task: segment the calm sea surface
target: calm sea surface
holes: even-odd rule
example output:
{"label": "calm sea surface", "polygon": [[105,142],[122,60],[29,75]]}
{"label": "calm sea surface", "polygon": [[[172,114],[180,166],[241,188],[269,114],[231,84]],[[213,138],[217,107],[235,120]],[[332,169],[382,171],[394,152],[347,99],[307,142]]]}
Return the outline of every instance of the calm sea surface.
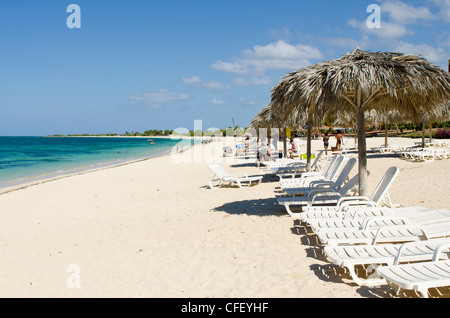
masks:
{"label": "calm sea surface", "polygon": [[158,156],[164,154],[169,153],[174,146],[189,146],[191,141],[187,140],[151,137],[145,138],[119,137],[19,137],[0,137],[0,188],[21,184],[40,179],[52,177],[125,162],[140,159]]}

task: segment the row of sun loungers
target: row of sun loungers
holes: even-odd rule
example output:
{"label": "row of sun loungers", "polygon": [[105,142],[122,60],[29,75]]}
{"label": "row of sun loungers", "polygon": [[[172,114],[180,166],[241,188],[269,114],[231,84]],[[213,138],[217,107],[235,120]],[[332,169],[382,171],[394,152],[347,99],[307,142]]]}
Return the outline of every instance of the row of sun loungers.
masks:
{"label": "row of sun loungers", "polygon": [[[433,140],[431,141],[425,141],[424,144],[425,147],[446,147],[450,146],[450,144],[448,141],[444,140]],[[422,142],[415,142],[415,145],[420,147],[422,146]]]}
{"label": "row of sun loungers", "polygon": [[[430,288],[450,287],[450,210],[445,209],[431,210],[424,207],[410,207],[395,205],[391,202],[388,191],[399,173],[399,168],[395,166],[389,168],[381,179],[370,197],[356,195],[358,173],[350,179],[349,175],[356,162],[356,158],[346,158],[342,155],[335,155],[323,170],[307,172],[305,163],[299,164],[295,173],[281,169],[288,167],[285,161],[271,167],[278,173],[280,189],[284,195],[277,197],[277,202],[284,207],[289,215],[299,221],[310,231],[314,233],[324,255],[329,262],[345,269],[355,283],[362,286],[380,286],[388,284],[395,288],[398,293],[401,289],[417,291],[422,297],[428,297]],[[215,187],[211,181],[210,188],[218,188],[224,183],[235,183],[240,187],[248,187],[253,183],[261,183],[262,176],[233,176],[218,166],[213,164],[209,167],[216,174],[219,185]],[[296,206],[302,208],[298,212]]]}
{"label": "row of sun loungers", "polygon": [[[283,205],[291,216],[298,220],[316,236],[326,258],[329,262],[346,270],[354,282],[362,286],[379,286],[388,284],[398,291],[402,289],[413,290],[428,298],[428,289],[450,286],[450,209],[430,210],[424,207],[416,207],[394,206],[390,200],[388,191],[399,172],[395,166],[388,169],[370,198],[356,196],[353,191],[357,183],[357,176],[342,183],[343,176],[348,175],[354,164],[350,157],[344,165],[339,156],[334,157],[326,169],[318,173],[308,181],[307,175],[288,180],[297,187],[292,187],[280,179],[280,186],[285,195],[277,198],[279,204]],[[319,192],[321,181],[328,186],[327,191]],[[294,212],[292,207],[296,205],[302,208],[300,212]],[[337,175],[334,170],[342,168],[341,172]]]}
{"label": "row of sun loungers", "polygon": [[450,158],[450,149],[426,148],[420,148],[412,147],[405,150],[395,152],[403,159],[414,161],[418,161],[427,162],[435,160],[447,159]]}
{"label": "row of sun loungers", "polygon": [[446,141],[435,141],[431,142],[425,142],[425,148],[423,148],[421,142],[416,142],[414,146],[406,146],[392,145],[376,147],[372,147],[371,150],[376,153],[380,153],[384,154],[389,153],[394,153],[398,155],[401,159],[407,160],[415,162],[429,162],[435,160],[439,160],[446,159],[450,158],[450,150]]}

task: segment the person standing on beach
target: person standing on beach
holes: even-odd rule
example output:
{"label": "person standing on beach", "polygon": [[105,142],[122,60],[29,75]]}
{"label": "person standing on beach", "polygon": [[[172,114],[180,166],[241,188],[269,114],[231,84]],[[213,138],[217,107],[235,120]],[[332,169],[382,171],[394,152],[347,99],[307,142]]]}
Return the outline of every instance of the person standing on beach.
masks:
{"label": "person standing on beach", "polygon": [[325,151],[325,155],[327,156],[327,149],[329,145],[329,137],[327,132],[326,132],[323,138],[324,147]]}
{"label": "person standing on beach", "polygon": [[337,132],[339,133],[335,136],[336,140],[336,147],[340,152],[341,148],[342,140],[343,137],[340,131]]}

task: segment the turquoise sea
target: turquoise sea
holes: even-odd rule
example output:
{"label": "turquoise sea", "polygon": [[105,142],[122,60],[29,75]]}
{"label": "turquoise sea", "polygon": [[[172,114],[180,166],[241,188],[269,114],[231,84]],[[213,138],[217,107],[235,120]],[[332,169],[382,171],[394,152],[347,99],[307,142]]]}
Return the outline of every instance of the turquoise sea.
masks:
{"label": "turquoise sea", "polygon": [[168,153],[178,144],[179,148],[191,145],[192,140],[150,137],[145,138],[123,137],[0,137],[0,188],[9,187],[41,179],[54,177],[120,163],[163,155]]}

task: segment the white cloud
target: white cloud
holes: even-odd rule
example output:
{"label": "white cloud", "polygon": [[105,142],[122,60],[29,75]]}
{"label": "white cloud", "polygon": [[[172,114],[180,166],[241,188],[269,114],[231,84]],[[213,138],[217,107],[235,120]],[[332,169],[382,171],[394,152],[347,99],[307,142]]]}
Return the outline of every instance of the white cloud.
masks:
{"label": "white cloud", "polygon": [[450,35],[448,34],[443,34],[439,39],[438,41],[440,46],[449,47],[450,47]]}
{"label": "white cloud", "polygon": [[381,28],[368,28],[366,21],[362,22],[353,19],[348,21],[349,25],[360,30],[364,33],[370,35],[375,35],[380,38],[387,39],[393,39],[402,37],[408,35],[414,35],[414,32],[408,29],[403,25],[395,23],[381,21]]}
{"label": "white cloud", "polygon": [[450,21],[450,0],[432,0],[432,2],[436,4],[439,8],[438,17],[441,19],[445,22],[449,23]]}
{"label": "white cloud", "polygon": [[256,105],[256,102],[249,100],[248,100],[245,98],[241,97],[240,99],[239,97],[239,100],[242,106],[243,105]]}
{"label": "white cloud", "polygon": [[241,52],[242,57],[236,61],[232,62],[217,61],[213,63],[212,68],[223,71],[241,74],[247,74],[251,73],[258,74],[263,74],[269,70],[290,70],[294,71],[300,68],[311,64],[311,60],[323,59],[323,56],[320,50],[311,46],[302,44],[294,45],[289,44],[283,41],[279,41],[265,46],[254,45],[252,49],[248,49]]}
{"label": "white cloud", "polygon": [[414,7],[410,5],[400,1],[387,1],[381,4],[381,8],[382,12],[388,12],[390,20],[395,23],[404,24],[408,24],[417,22],[419,20],[432,20],[436,18],[430,11],[427,7]]}
{"label": "white cloud", "polygon": [[224,105],[228,103],[225,101],[216,99],[212,99],[211,102],[216,105]]}
{"label": "white cloud", "polygon": [[199,76],[194,76],[190,78],[183,78],[182,81],[183,83],[195,86],[201,88],[205,88],[211,90],[227,90],[231,88],[229,87],[217,82],[210,82],[202,80]]}
{"label": "white cloud", "polygon": [[393,50],[400,53],[418,55],[422,56],[431,62],[441,66],[445,65],[447,59],[447,55],[444,49],[432,47],[427,44],[421,44],[417,45],[406,42],[400,42]]}
{"label": "white cloud", "polygon": [[268,85],[272,83],[271,79],[267,76],[262,76],[264,77],[251,77],[250,79],[246,79],[242,77],[235,78],[234,81],[235,84],[243,86],[258,85]]}
{"label": "white cloud", "polygon": [[290,30],[287,28],[285,27],[281,29],[274,29],[269,32],[271,36],[272,37],[277,40],[288,41],[291,36]]}
{"label": "white cloud", "polygon": [[147,91],[139,93],[134,94],[129,96],[129,100],[143,104],[147,108],[158,108],[165,107],[170,104],[176,102],[185,100],[189,98],[190,95],[173,92],[165,89],[161,89],[157,91]]}
{"label": "white cloud", "polygon": [[370,40],[368,36],[367,35],[363,35],[361,39],[357,40],[352,38],[338,37],[331,38],[321,39],[321,42],[325,42],[327,45],[331,46],[335,46],[345,48],[353,48],[351,49],[358,47],[363,48],[370,44]]}

